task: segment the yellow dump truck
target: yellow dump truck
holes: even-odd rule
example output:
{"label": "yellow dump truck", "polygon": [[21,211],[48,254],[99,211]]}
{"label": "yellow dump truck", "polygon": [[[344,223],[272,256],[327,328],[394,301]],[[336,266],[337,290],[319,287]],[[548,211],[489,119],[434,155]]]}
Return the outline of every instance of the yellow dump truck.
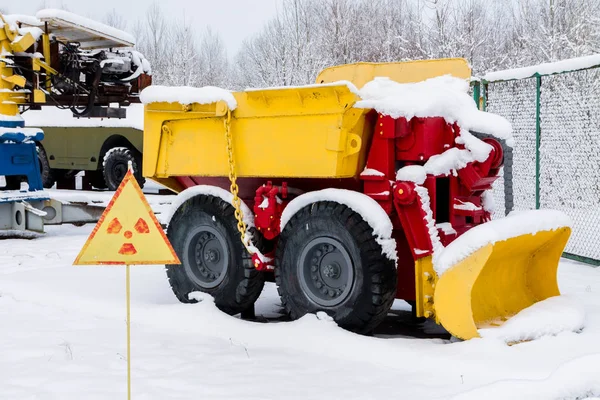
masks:
{"label": "yellow dump truck", "polygon": [[[506,132],[494,132],[507,122],[497,118],[485,125],[473,102],[464,104],[466,92],[454,98],[450,87],[465,84],[472,74],[465,59],[451,59],[381,64],[362,63],[329,68],[320,74],[315,85],[290,88],[270,88],[232,93],[214,88],[171,88],[152,86],[140,95],[145,105],[143,174],[181,193],[166,232],[183,265],[167,265],[167,277],[176,296],[183,302],[193,302],[188,296],[192,291],[210,292],[219,308],[233,315],[252,307],[269,276],[274,276],[284,308],[293,319],[318,311],[328,312],[342,328],[361,333],[370,332],[383,320],[396,297],[412,303],[417,316],[434,319],[455,336],[465,339],[476,337],[481,326],[496,325],[538,301],[559,294],[556,279],[558,261],[569,235],[568,221],[561,214],[550,211],[534,211],[492,222],[485,198],[501,168],[510,138]],[[432,111],[430,100],[446,103],[439,113]],[[399,85],[436,78],[411,85]]]}

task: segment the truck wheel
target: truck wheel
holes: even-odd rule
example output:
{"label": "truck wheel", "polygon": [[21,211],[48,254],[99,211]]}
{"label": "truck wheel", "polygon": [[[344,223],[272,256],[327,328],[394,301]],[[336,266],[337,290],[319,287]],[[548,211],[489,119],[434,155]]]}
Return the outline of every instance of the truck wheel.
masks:
{"label": "truck wheel", "polygon": [[395,298],[397,277],[395,263],[382,254],[381,246],[376,242],[372,229],[362,217],[347,206],[333,202],[317,202],[298,211],[287,224],[280,237],[276,257],[275,277],[282,303],[292,319],[297,319],[308,313],[325,311],[343,328],[359,333],[370,333],[385,317]]}
{"label": "truck wheel", "polygon": [[232,315],[245,311],[253,305],[259,296],[264,286],[264,274],[256,270],[252,264],[251,257],[240,240],[233,206],[217,197],[208,195],[198,195],[188,200],[180,206],[171,219],[167,231],[167,236],[183,265],[167,265],[166,270],[171,288],[179,300],[184,303],[194,303],[188,297],[189,293],[196,291],[208,293],[214,297],[216,306],[223,311]]}
{"label": "truck wheel", "polygon": [[44,188],[49,188],[53,187],[56,182],[56,178],[55,178],[52,170],[50,167],[46,152],[44,148],[40,144],[36,144],[36,147],[41,176],[42,182]]}
{"label": "truck wheel", "polygon": [[107,151],[103,159],[103,174],[106,185],[109,190],[116,190],[120,184],[128,170],[128,162],[131,161],[135,177],[140,187],[143,187],[145,180],[141,174],[141,157],[136,154],[131,150],[125,147],[116,147]]}

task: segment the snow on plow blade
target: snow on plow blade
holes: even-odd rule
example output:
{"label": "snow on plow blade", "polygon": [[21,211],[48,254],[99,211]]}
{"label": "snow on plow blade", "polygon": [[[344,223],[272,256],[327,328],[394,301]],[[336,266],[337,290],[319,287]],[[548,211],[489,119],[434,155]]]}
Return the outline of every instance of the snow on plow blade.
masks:
{"label": "snow on plow blade", "polygon": [[480,336],[477,329],[498,325],[524,309],[540,301],[560,294],[557,282],[557,272],[559,260],[570,235],[570,228],[564,226],[556,229],[539,231],[534,234],[525,234],[486,244],[442,273],[435,287],[434,302],[438,322],[453,335],[462,339],[469,339]]}

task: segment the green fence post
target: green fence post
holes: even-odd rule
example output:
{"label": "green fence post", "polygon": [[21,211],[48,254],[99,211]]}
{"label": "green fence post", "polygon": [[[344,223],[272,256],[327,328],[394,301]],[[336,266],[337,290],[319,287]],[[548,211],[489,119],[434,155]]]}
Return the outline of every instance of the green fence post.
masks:
{"label": "green fence post", "polygon": [[488,82],[484,80],[485,81],[482,81],[481,93],[482,99],[482,106],[481,110],[483,111],[487,111],[487,98],[488,86]]}
{"label": "green fence post", "polygon": [[474,81],[473,83],[472,81],[473,95],[473,100],[474,100],[476,104],[478,109],[480,108],[479,105],[479,100],[481,91],[480,90],[481,86],[481,82],[479,81]]}
{"label": "green fence post", "polygon": [[535,175],[536,188],[535,195],[536,209],[540,209],[540,157],[541,135],[541,91],[542,79],[540,74],[536,73],[536,138],[536,177]]}

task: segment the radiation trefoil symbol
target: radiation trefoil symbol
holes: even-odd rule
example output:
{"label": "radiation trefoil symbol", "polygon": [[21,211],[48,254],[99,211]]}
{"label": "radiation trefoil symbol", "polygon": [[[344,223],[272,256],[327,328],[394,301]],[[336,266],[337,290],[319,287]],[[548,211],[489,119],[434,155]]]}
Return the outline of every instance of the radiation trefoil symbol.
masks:
{"label": "radiation trefoil symbol", "polygon": [[[107,234],[119,234],[123,229],[123,228],[118,218],[113,218],[110,222],[107,229]],[[148,225],[143,218],[139,218],[134,226],[135,231],[140,234],[148,234],[150,231]],[[119,254],[126,255],[133,255],[137,253],[137,251],[133,243],[125,242],[121,247],[118,252]],[[127,239],[131,239],[133,235],[132,231],[126,230],[122,235]]]}
{"label": "radiation trefoil symbol", "polygon": [[181,264],[168,240],[154,213],[148,204],[133,174],[129,170],[122,182],[75,261],[75,265],[124,265],[147,264]]}

